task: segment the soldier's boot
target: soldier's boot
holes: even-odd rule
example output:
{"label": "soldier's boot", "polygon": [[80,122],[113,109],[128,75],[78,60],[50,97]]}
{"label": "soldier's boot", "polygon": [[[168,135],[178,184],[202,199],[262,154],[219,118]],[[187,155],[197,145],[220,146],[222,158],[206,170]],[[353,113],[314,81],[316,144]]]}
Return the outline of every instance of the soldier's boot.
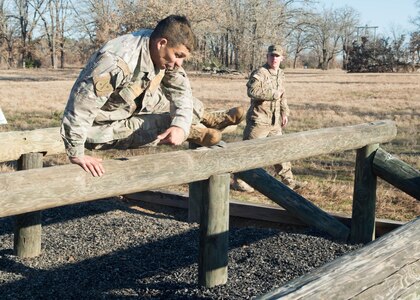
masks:
{"label": "soldier's boot", "polygon": [[204,112],[201,122],[203,124],[207,127],[222,130],[227,127],[232,125],[236,125],[243,121],[245,117],[245,110],[242,106],[238,106],[225,111]]}
{"label": "soldier's boot", "polygon": [[195,125],[191,125],[190,133],[187,139],[187,141],[195,143],[202,146],[209,147],[218,144],[221,140],[222,134],[219,130],[200,126]]}

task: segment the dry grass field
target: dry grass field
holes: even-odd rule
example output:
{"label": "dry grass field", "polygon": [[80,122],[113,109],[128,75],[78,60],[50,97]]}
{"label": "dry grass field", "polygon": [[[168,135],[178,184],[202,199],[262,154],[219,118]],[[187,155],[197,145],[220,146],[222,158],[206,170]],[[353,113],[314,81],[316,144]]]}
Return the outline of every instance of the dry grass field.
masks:
{"label": "dry grass field", "polygon": [[[291,114],[286,133],[329,127],[352,125],[378,120],[389,119],[396,121],[398,133],[396,140],[381,146],[387,151],[420,170],[420,73],[400,74],[348,74],[338,70],[324,71],[299,69],[301,70],[286,70],[287,84],[286,88]],[[50,70],[0,70],[0,105],[9,123],[8,125],[0,125],[0,131],[24,130],[59,126],[61,116],[71,87],[79,70],[54,71]],[[299,180],[307,181],[307,185],[298,192],[327,211],[351,214],[355,155],[355,150],[294,161],[293,170]],[[216,75],[190,74],[195,97],[200,99],[211,109],[219,109],[236,105],[248,105],[249,101],[246,95],[246,75],[229,76]],[[401,192],[379,179],[377,197],[377,217],[406,221],[420,215],[420,205],[415,199]],[[135,154],[153,153],[157,151],[172,150],[169,146],[116,153],[99,153],[106,158]],[[233,191],[231,197],[242,200],[269,203],[271,201],[256,193],[241,193]],[[244,124],[241,124],[236,131],[225,136],[225,141],[240,141]],[[50,157],[46,164],[62,164],[67,162],[64,156]],[[0,172],[13,172],[13,163],[0,164]],[[186,186],[169,188],[175,190],[186,191]]]}

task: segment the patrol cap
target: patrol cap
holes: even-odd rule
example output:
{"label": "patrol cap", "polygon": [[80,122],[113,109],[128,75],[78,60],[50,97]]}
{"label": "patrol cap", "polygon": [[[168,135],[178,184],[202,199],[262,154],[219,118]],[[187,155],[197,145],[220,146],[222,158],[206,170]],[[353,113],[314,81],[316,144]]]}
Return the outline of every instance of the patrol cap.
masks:
{"label": "patrol cap", "polygon": [[280,56],[283,55],[283,48],[279,45],[270,45],[268,48],[268,54],[272,54]]}

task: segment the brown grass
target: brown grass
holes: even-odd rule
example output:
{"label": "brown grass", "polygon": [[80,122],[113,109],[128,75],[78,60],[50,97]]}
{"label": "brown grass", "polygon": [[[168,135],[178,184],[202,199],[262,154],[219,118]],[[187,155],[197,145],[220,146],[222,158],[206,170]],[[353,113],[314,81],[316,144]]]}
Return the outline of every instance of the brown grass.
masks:
{"label": "brown grass", "polygon": [[[397,138],[390,143],[381,146],[387,151],[397,156],[414,167],[420,170],[420,129],[420,74],[347,74],[339,70],[325,71],[299,69],[301,70],[286,70],[288,102],[292,112],[286,133],[320,128],[351,125],[389,118],[397,123],[398,130]],[[77,70],[54,71],[50,70],[17,71],[1,71],[0,80],[0,105],[9,122],[6,126],[0,126],[0,131],[21,130],[58,126],[71,87],[78,74]],[[325,210],[351,214],[354,171],[355,151],[344,152],[310,158],[293,162],[293,170],[299,180],[308,182],[307,186],[300,191],[302,195]],[[248,105],[249,101],[246,95],[246,75],[229,76],[190,74],[194,95],[203,101],[209,109],[218,109],[238,105]],[[409,220],[419,215],[420,206],[416,200],[379,179],[377,197],[377,217],[398,220]],[[169,147],[94,154],[108,158],[120,156],[145,154],[173,150]],[[269,203],[272,202],[256,192],[249,194],[232,191],[232,197],[241,200]],[[241,141],[243,123],[239,128],[225,137],[227,141]],[[67,163],[63,155],[49,158],[47,165]],[[9,171],[15,167],[11,163],[0,165],[0,172]],[[187,191],[186,185],[170,188],[174,190]]]}

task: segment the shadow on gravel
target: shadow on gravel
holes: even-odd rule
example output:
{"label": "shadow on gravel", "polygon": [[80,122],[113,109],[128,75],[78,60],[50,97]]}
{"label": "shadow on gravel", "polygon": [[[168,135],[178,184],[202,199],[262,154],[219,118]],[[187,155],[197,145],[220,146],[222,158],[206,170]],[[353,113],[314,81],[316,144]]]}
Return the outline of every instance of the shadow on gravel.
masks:
{"label": "shadow on gravel", "polygon": [[[46,226],[58,223],[60,223],[95,215],[104,214],[110,211],[117,210],[125,211],[130,213],[144,215],[152,216],[156,218],[172,218],[168,215],[163,216],[159,214],[151,213],[144,211],[140,211],[118,203],[119,200],[115,200],[115,205],[109,205],[109,199],[101,199],[99,200],[95,200],[91,202],[86,202],[81,204],[77,204],[54,208],[42,211],[42,226]],[[0,235],[13,233],[14,216],[0,219]],[[107,204],[105,205],[101,205],[101,201]],[[95,205],[88,205],[94,202],[95,202]]]}
{"label": "shadow on gravel", "polygon": [[[180,291],[201,290],[197,285],[197,271],[199,230],[195,224],[193,228],[182,233],[157,240],[134,246],[129,246],[124,249],[76,262],[69,261],[54,269],[45,270],[46,266],[44,262],[58,258],[48,257],[44,252],[41,257],[31,260],[21,260],[11,255],[11,250],[6,249],[0,252],[0,273],[13,273],[15,280],[7,283],[0,278],[0,299],[117,299],[134,297],[168,299],[203,299],[208,297],[200,296],[191,296],[189,291],[182,295],[173,295],[173,291]],[[80,205],[52,209],[44,212],[48,224],[61,223],[84,216],[103,213],[113,209],[124,210],[124,205],[117,203],[113,204],[108,201],[100,205],[85,204],[82,211]],[[229,248],[248,247],[255,242],[273,236],[277,231],[257,231],[253,229],[242,228],[238,229],[232,228],[230,232]],[[69,242],[63,239],[64,247],[70,247]],[[37,261],[44,265],[39,268]],[[138,214],[145,215],[145,213],[133,211]],[[105,253],[108,249],[98,249]],[[5,223],[0,219],[0,226]],[[152,234],[158,235],[159,231]],[[126,208],[132,213],[132,209]],[[75,247],[83,247],[82,244]]]}

